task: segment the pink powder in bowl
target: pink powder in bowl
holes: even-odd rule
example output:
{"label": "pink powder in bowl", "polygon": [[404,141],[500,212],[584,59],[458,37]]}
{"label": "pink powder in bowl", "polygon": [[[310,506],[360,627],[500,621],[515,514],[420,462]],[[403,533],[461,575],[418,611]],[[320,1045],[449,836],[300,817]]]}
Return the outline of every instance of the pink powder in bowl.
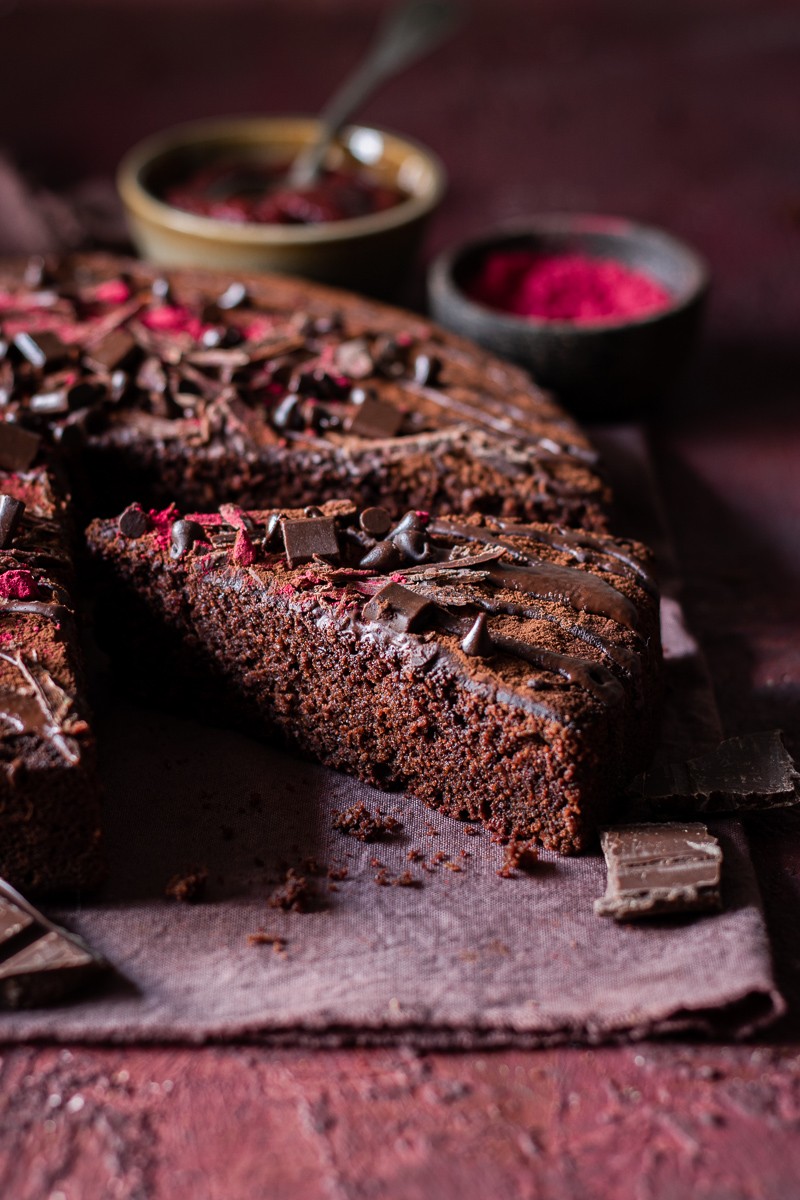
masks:
{"label": "pink powder in bowl", "polygon": [[593,258],[581,253],[544,254],[528,249],[498,250],[488,252],[465,289],[469,296],[487,306],[516,316],[575,323],[640,318],[663,311],[673,303],[673,297],[662,285],[644,273],[614,260]]}

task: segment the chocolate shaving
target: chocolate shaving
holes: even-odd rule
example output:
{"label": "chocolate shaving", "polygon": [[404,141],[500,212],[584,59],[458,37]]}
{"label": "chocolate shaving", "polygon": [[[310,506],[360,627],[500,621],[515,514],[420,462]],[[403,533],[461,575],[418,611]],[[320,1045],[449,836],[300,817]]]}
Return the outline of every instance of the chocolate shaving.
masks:
{"label": "chocolate shaving", "polygon": [[0,549],[6,550],[12,543],[25,509],[25,503],[7,494],[0,494]]}

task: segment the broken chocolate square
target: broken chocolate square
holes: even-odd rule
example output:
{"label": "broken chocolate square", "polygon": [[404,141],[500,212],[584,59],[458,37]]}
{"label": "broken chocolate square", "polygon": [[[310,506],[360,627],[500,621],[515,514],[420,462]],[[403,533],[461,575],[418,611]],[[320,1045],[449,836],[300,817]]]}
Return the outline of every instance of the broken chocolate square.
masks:
{"label": "broken chocolate square", "polygon": [[285,519],[281,523],[285,549],[289,566],[293,567],[303,562],[310,561],[316,556],[326,559],[338,559],[339,551],[335,522],[332,518],[322,516],[298,519]]}
{"label": "broken chocolate square", "polygon": [[600,836],[608,872],[606,895],[595,901],[595,912],[601,916],[609,916],[618,921],[630,921],[655,916],[719,910],[721,906],[720,885],[722,851],[716,838],[700,823],[644,823],[606,829]]}
{"label": "broken chocolate square", "polygon": [[779,730],[726,739],[709,753],[687,761],[659,766],[638,777],[630,788],[636,810],[655,816],[665,812],[669,814],[730,813],[765,810],[793,806],[800,803],[800,775],[782,740]]}
{"label": "broken chocolate square", "polygon": [[414,632],[424,625],[426,617],[433,606],[432,601],[397,583],[389,583],[378,591],[364,607],[363,616],[366,621],[379,623],[401,632]]}
{"label": "broken chocolate square", "polygon": [[346,422],[346,430],[353,436],[378,439],[392,438],[397,434],[403,422],[403,414],[393,405],[368,394],[353,410]]}
{"label": "broken chocolate square", "polygon": [[125,330],[117,329],[110,333],[100,341],[85,350],[84,359],[88,367],[92,370],[110,374],[123,366],[137,349],[137,344],[132,336]]}
{"label": "broken chocolate square", "polygon": [[14,472],[27,470],[31,465],[37,454],[41,441],[40,436],[11,422],[0,422],[0,468]]}
{"label": "broken chocolate square", "polygon": [[14,1009],[59,1003],[106,965],[87,947],[80,938],[49,921],[9,886],[0,880],[0,1009]]}

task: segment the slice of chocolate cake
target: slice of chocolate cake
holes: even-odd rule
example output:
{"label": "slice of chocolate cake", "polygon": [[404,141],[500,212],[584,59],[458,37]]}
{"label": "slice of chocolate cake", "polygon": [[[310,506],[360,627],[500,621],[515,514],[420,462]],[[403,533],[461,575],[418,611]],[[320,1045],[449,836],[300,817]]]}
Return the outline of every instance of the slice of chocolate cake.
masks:
{"label": "slice of chocolate cake", "polygon": [[186,270],[161,275],[137,261],[85,255],[27,269],[25,264],[0,269],[0,387],[4,394],[2,418],[42,433],[73,454],[73,484],[87,482],[90,513],[116,511],[135,497],[202,510],[232,500],[252,509],[275,503],[298,507],[348,494],[361,506],[381,504],[397,516],[410,507],[446,513],[475,512],[603,529],[608,492],[596,469],[596,455],[576,425],[518,369],[420,318],[349,294],[298,280]]}
{"label": "slice of chocolate cake", "polygon": [[587,846],[598,823],[608,819],[622,783],[648,758],[656,723],[659,661],[658,606],[644,548],[601,535],[479,516],[435,518],[414,510],[395,523],[385,509],[341,501],[303,510],[252,511],[224,505],[218,514],[181,516],[175,507],[156,513],[132,506],[117,520],[96,520],[88,530],[89,545],[109,589],[101,609],[113,624],[112,640],[128,672],[144,672],[149,682],[192,676],[195,687],[217,711],[296,744],[306,753],[382,787],[402,787],[455,817],[484,820],[500,830],[569,854]]}
{"label": "slice of chocolate cake", "polygon": [[73,598],[74,590],[67,502],[50,473],[42,466],[28,466],[37,448],[35,442],[22,444],[19,430],[9,440],[9,426],[0,426],[0,466],[19,470],[0,469],[0,875],[26,893],[40,894],[96,884],[102,873],[100,846],[100,792],[95,770],[94,740],[88,726]]}

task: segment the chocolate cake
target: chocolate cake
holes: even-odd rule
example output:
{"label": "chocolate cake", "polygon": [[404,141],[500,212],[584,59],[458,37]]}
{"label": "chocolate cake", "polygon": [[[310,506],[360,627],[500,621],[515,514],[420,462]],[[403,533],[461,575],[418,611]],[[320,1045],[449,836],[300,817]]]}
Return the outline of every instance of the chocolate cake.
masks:
{"label": "chocolate cake", "polygon": [[[41,466],[0,473],[0,875],[27,892],[38,893],[94,884],[101,876],[99,785],[96,778],[94,742],[86,720],[81,661],[75,620],[74,583],[67,498],[53,473]],[[11,426],[0,425],[0,465],[28,464],[31,452],[36,453],[36,439],[25,443]]]}
{"label": "chocolate cake", "polygon": [[[220,680],[239,719],[285,736],[324,760],[387,786],[406,785],[449,812],[488,819],[569,851],[582,845],[620,778],[644,764],[657,655],[652,588],[636,552],[605,537],[609,496],[590,445],[574,423],[520,371],[417,317],[328,288],[276,277],[179,270],[162,274],[136,261],[102,255],[8,263],[0,268],[0,502],[3,712],[0,716],[0,873],[32,893],[92,884],[100,875],[98,793],[77,641],[69,526],[128,506],[118,524],[93,526],[93,548],[118,578],[119,610],[100,607],[100,621],[116,625],[116,649],[130,637],[154,671],[174,663],[171,678],[190,679],[199,696]],[[238,504],[213,517],[178,518],[173,501],[185,512]],[[416,515],[387,538],[389,527],[407,512],[438,514],[433,522]],[[348,712],[343,701],[351,676],[361,701]],[[250,640],[263,651],[263,662],[247,663]],[[472,558],[468,566],[443,565],[450,554]],[[308,505],[326,505],[324,517],[308,517]],[[505,525],[514,518],[531,524],[527,531]],[[556,591],[537,594],[546,577]],[[440,778],[426,768],[436,756]]]}
{"label": "chocolate cake", "polygon": [[317,507],[249,512],[228,504],[212,515],[129,507],[118,520],[93,521],[86,537],[106,583],[102,604],[126,673],[144,672],[151,689],[163,680],[192,679],[190,691],[234,720],[287,740],[323,762],[384,788],[402,787],[454,817],[485,820],[503,834],[532,839],[566,854],[585,848],[626,778],[647,758],[653,742],[659,660],[658,611],[645,548],[600,534],[477,514],[436,516],[414,509],[396,522],[383,507],[360,508],[347,499]]}
{"label": "chocolate cake", "polygon": [[71,456],[87,515],[114,512],[137,497],[162,505],[174,500],[186,509],[207,509],[232,500],[253,509],[278,503],[296,507],[349,495],[359,506],[384,505],[395,517],[412,507],[437,512],[475,512],[603,529],[608,493],[596,469],[596,456],[577,426],[519,370],[417,317],[346,293],[292,279],[184,270],[161,274],[136,261],[92,256],[0,269],[0,319],[4,338],[0,377],[4,418],[45,435]]}

